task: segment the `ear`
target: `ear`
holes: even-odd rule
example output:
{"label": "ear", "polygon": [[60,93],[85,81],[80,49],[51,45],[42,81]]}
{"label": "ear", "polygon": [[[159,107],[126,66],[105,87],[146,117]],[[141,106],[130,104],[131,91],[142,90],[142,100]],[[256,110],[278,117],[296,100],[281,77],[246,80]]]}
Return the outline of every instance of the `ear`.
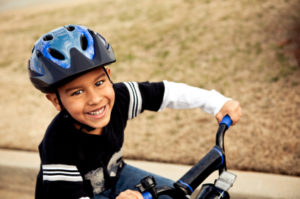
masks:
{"label": "ear", "polygon": [[54,106],[58,111],[61,111],[61,107],[59,103],[59,101],[56,94],[54,93],[48,93],[47,92],[46,97]]}
{"label": "ear", "polygon": [[105,68],[110,79],[111,76],[111,72],[110,68],[106,67],[108,68]]}

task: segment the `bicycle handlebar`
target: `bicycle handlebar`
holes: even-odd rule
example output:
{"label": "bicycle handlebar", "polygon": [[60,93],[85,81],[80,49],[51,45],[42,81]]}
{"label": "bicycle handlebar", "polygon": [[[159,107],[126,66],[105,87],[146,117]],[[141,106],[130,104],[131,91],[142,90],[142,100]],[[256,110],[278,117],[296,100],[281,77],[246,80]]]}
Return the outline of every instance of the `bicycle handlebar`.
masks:
{"label": "bicycle handlebar", "polygon": [[[156,192],[150,195],[155,195],[154,199],[155,198],[160,195],[175,195],[174,199],[175,198],[184,198],[184,196],[192,194],[197,187],[213,172],[219,169],[220,174],[221,173],[226,170],[226,164],[224,148],[224,135],[228,128],[231,126],[232,122],[231,118],[227,114],[219,124],[219,127],[216,136],[216,146],[211,149],[205,156],[174,184],[174,188],[168,187],[157,187],[150,192]],[[144,198],[151,198],[148,192],[147,191],[143,193]]]}
{"label": "bicycle handlebar", "polygon": [[227,126],[227,130],[231,125],[232,123],[232,121],[229,115],[225,115],[227,116],[224,116],[222,120],[219,124],[219,125],[224,124]]}

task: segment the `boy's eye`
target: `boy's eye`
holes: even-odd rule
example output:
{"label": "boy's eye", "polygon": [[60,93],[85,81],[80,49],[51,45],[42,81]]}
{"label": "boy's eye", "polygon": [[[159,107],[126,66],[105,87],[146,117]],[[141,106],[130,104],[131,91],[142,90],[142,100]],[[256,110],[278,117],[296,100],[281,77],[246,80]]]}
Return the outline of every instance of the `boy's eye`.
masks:
{"label": "boy's eye", "polygon": [[80,94],[84,91],[80,90],[78,90],[74,92],[71,94],[71,96],[75,96]]}
{"label": "boy's eye", "polygon": [[104,82],[104,80],[99,80],[101,81],[98,81],[94,84],[97,86],[99,86],[103,84]]}

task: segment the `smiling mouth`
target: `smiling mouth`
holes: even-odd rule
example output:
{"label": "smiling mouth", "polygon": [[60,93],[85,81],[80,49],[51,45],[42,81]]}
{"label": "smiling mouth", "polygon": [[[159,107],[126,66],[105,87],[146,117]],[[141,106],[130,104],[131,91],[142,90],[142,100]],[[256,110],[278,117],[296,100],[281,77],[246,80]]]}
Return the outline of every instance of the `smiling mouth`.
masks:
{"label": "smiling mouth", "polygon": [[87,114],[95,117],[99,117],[103,115],[104,115],[106,108],[106,106],[105,106],[100,109],[94,111],[88,112],[87,113]]}

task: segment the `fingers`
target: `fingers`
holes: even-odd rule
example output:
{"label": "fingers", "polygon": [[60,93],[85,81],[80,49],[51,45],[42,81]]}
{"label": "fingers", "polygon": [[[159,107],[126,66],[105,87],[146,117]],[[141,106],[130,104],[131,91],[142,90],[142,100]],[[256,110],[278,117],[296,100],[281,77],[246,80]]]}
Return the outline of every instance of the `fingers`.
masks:
{"label": "fingers", "polygon": [[137,191],[131,190],[127,190],[125,191],[120,193],[116,198],[117,199],[143,199],[143,197],[141,193]]}
{"label": "fingers", "polygon": [[240,119],[242,115],[242,110],[240,106],[239,102],[238,102],[234,100],[230,100],[225,103],[221,109],[216,115],[216,120],[217,118],[218,123],[220,123],[224,116],[229,115],[232,121],[232,125],[235,125]]}

